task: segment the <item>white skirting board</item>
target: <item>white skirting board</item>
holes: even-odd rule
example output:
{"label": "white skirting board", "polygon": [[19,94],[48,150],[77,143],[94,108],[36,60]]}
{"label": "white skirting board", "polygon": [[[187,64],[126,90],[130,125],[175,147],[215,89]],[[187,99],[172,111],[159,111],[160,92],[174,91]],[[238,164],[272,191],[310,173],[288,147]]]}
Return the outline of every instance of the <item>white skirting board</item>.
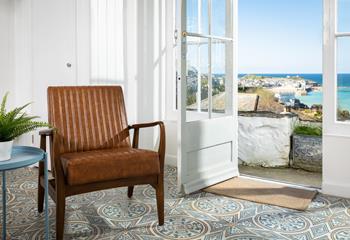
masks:
{"label": "white skirting board", "polygon": [[329,182],[324,182],[322,185],[322,191],[320,191],[324,194],[336,196],[346,198],[350,198],[350,183],[346,184],[333,183]]}
{"label": "white skirting board", "polygon": [[165,164],[168,165],[172,166],[173,167],[177,167],[177,157],[176,155],[172,155],[166,154],[165,157]]}

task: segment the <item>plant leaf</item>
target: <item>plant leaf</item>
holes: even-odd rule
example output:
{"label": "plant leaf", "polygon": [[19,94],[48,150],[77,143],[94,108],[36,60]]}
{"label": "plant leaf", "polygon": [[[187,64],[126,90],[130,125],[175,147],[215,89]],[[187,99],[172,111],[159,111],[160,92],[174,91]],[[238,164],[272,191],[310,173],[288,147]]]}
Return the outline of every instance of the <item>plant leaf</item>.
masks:
{"label": "plant leaf", "polygon": [[0,116],[5,114],[6,110],[6,104],[9,93],[10,92],[6,92],[2,100],[2,102],[0,108]]}
{"label": "plant leaf", "polygon": [[7,113],[6,110],[6,105],[7,97],[8,93],[7,92],[2,101],[0,108],[0,142],[13,140],[21,135],[34,130],[38,128],[45,127],[50,127],[50,125],[44,122],[38,121],[33,120],[39,118],[38,116],[28,116],[25,112],[21,112],[32,103],[28,103],[20,107],[15,108]]}

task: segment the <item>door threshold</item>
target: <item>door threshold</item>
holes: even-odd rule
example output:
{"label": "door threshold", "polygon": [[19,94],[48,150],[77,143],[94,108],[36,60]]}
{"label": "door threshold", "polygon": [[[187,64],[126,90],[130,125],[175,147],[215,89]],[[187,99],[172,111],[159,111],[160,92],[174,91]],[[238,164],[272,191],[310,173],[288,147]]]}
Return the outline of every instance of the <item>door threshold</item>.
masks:
{"label": "door threshold", "polygon": [[321,192],[321,188],[319,187],[312,186],[300,184],[297,184],[281,180],[272,179],[256,176],[244,174],[240,174],[239,177],[242,177],[248,179],[256,180],[269,183],[275,183],[284,185],[290,187],[301,189],[314,191]]}

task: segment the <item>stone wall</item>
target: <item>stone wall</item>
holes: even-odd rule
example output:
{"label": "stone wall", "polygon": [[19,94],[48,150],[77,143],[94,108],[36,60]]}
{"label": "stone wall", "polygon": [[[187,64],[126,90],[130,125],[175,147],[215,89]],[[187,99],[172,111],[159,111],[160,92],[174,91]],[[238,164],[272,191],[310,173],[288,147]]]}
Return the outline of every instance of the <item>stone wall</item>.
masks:
{"label": "stone wall", "polygon": [[313,136],[297,135],[293,135],[293,143],[291,167],[295,168],[299,168],[310,171],[315,172],[322,172],[322,137]]}
{"label": "stone wall", "polygon": [[289,167],[289,159],[291,147],[291,136],[293,131],[293,127],[298,119],[297,115],[288,113],[289,114],[279,114],[268,112],[240,112],[238,121],[239,125],[238,150],[240,163],[252,166],[277,167]]}

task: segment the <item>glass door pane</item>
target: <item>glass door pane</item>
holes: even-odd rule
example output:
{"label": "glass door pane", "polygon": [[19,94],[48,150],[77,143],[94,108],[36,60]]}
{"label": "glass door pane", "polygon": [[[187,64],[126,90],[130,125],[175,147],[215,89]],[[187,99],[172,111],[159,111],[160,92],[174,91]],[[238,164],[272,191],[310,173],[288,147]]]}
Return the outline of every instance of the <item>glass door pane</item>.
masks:
{"label": "glass door pane", "polygon": [[350,32],[350,0],[338,0],[338,11],[337,17],[338,15],[337,24],[338,22],[337,31],[340,32]]}
{"label": "glass door pane", "polygon": [[[185,5],[186,18],[184,21],[186,29],[184,34],[186,42],[186,72],[186,111],[186,117],[187,121],[193,121],[215,117],[221,117],[226,115],[232,113],[232,101],[233,87],[232,89],[233,70],[232,61],[226,63],[227,59],[232,58],[232,43],[231,39],[226,38],[226,32],[231,33],[232,29],[230,30],[226,23],[230,21],[231,14],[227,13],[226,5],[230,0],[186,0]],[[230,78],[228,82],[227,77]]]}
{"label": "glass door pane", "polygon": [[350,37],[345,37],[343,38],[338,38],[337,43],[337,121],[350,121]]}
{"label": "glass door pane", "polygon": [[187,0],[186,3],[186,12],[187,16],[186,23],[187,32],[193,32],[198,33],[199,28],[198,21],[198,11],[199,1],[197,0]]}
{"label": "glass door pane", "polygon": [[200,29],[199,33],[208,35],[209,33],[209,8],[208,10],[209,4],[209,0],[197,0],[199,1],[201,6],[200,11],[201,9],[200,20]]}
{"label": "glass door pane", "polygon": [[189,0],[186,2],[187,16],[186,24],[187,26],[187,32],[193,33],[208,34],[209,34],[209,11],[208,13],[209,1],[207,0]]}
{"label": "glass door pane", "polygon": [[187,121],[193,121],[208,118],[208,94],[209,96],[208,79],[209,70],[208,67],[208,39],[204,38],[192,37],[187,37],[187,54],[186,58],[187,62],[187,73],[186,84],[187,88],[186,97],[186,105],[187,115],[186,117]]}
{"label": "glass door pane", "polygon": [[212,105],[213,117],[223,115],[226,111],[226,98],[227,96],[226,91],[227,77],[226,70],[227,72],[226,65],[226,42],[221,40],[213,40],[212,43],[211,53],[212,61],[211,67],[212,71]]}
{"label": "glass door pane", "polygon": [[225,37],[226,35],[226,1],[228,0],[211,0],[212,4],[211,9],[212,7],[211,22],[211,35],[216,36]]}

